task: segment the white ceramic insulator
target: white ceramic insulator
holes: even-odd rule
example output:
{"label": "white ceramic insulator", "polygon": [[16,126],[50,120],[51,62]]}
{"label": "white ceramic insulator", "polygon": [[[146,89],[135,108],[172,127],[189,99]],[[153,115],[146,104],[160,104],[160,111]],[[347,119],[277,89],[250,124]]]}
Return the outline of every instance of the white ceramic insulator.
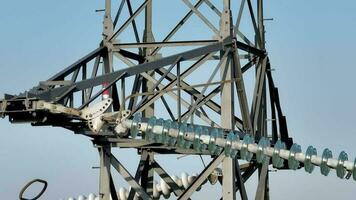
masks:
{"label": "white ceramic insulator", "polygon": [[174,175],[170,177],[174,180],[173,181],[179,186],[177,187],[182,187],[183,185],[181,179]]}
{"label": "white ceramic insulator", "polygon": [[166,196],[170,195],[170,188],[166,182],[161,179],[160,182],[160,186],[162,190],[162,193]]}
{"label": "white ceramic insulator", "polygon": [[91,193],[90,195],[89,193],[87,200],[95,200],[96,196],[95,194]]}
{"label": "white ceramic insulator", "polygon": [[188,178],[188,174],[185,172],[184,171],[181,175],[181,177],[182,183],[184,188],[187,189],[189,186]]}
{"label": "white ceramic insulator", "polygon": [[153,188],[153,196],[156,200],[157,199],[160,197],[160,191],[158,191],[157,186],[158,185],[157,181],[154,181]]}
{"label": "white ceramic insulator", "polygon": [[127,200],[128,196],[128,192],[126,188],[122,187],[120,187],[119,190],[119,195],[118,195],[120,199],[121,200]]}
{"label": "white ceramic insulator", "polygon": [[[331,168],[336,169],[338,164],[338,159],[334,158],[329,158],[327,162],[327,165]],[[322,160],[321,156],[320,156],[315,155],[311,156],[311,161],[314,165],[319,166],[320,166]],[[354,170],[354,162],[348,161],[344,161],[343,165],[345,169],[351,172]],[[247,150],[252,153],[256,154],[258,149],[258,144],[254,143],[250,144],[248,144]],[[281,149],[278,154],[281,158],[288,160],[290,153],[290,151]],[[306,156],[304,153],[296,153],[295,155],[295,159],[300,162],[303,163],[305,162]],[[238,141],[234,141],[232,145],[232,148],[236,150],[241,150],[243,142],[242,140]],[[271,147],[266,147],[264,150],[264,154],[270,157],[272,157],[275,149]],[[209,144],[210,140],[210,136],[208,135],[202,135],[200,139],[200,141],[204,144]],[[221,147],[224,148],[225,146],[225,142],[226,140],[222,138],[219,138],[216,143],[216,145]],[[172,129],[170,129],[169,132],[170,137],[177,137],[178,135],[178,130]],[[194,133],[187,132],[186,134],[189,134],[184,137],[187,140],[193,141],[194,135]],[[141,124],[141,131],[145,131],[145,127],[147,127],[147,123],[143,122],[139,124]],[[187,184],[188,183],[186,183],[182,185],[186,188]]]}
{"label": "white ceramic insulator", "polygon": [[86,200],[86,197],[83,195],[79,195],[81,196],[78,196],[77,200]]}

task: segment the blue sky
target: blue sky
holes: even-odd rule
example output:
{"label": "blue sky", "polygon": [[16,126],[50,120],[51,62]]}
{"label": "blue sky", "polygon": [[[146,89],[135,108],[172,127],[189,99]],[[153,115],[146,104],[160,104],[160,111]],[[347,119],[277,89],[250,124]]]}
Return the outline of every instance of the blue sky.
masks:
{"label": "blue sky", "polygon": [[[316,0],[312,1],[290,1],[274,0],[265,2],[265,16],[274,18],[274,22],[266,22],[266,32],[267,47],[272,64],[275,83],[278,87],[284,112],[287,117],[290,134],[305,150],[308,145],[314,145],[320,152],[326,147],[330,148],[336,157],[341,150],[348,152],[350,160],[356,158],[356,129],[354,129],[356,108],[355,78],[356,26],[354,26],[356,19],[356,1],[346,0],[341,2]],[[0,95],[7,93],[15,94],[30,88],[70,64],[96,47],[101,39],[102,13],[94,13],[95,9],[103,8],[103,1],[52,1],[38,0],[18,2],[14,1],[2,1],[0,17]],[[97,191],[98,171],[90,167],[98,165],[98,155],[96,150],[88,139],[58,128],[44,127],[31,127],[27,125],[14,125],[5,120],[0,120],[0,127],[0,194],[3,199],[16,199],[21,186],[33,178],[43,178],[49,181],[49,187],[43,199],[58,199]],[[334,171],[327,177],[322,177],[317,167],[312,175],[306,174],[303,169],[298,171],[280,171],[270,174],[271,199],[285,199],[287,194],[289,199],[354,199],[356,182],[349,180],[338,180]],[[180,164],[174,167],[162,158],[157,159],[177,174],[182,171],[193,173],[202,167],[195,157],[185,158],[177,162],[175,157],[169,157],[169,161]],[[120,160],[128,163],[132,170],[138,158],[118,156]],[[163,13],[170,17],[161,20],[180,18],[179,14],[175,15],[167,8]],[[247,183],[251,193],[255,191],[256,178]],[[207,197],[205,192],[195,197],[201,199]],[[208,191],[213,187],[207,186],[204,191]],[[159,27],[164,31],[167,27]],[[219,192],[218,188],[213,190]]]}

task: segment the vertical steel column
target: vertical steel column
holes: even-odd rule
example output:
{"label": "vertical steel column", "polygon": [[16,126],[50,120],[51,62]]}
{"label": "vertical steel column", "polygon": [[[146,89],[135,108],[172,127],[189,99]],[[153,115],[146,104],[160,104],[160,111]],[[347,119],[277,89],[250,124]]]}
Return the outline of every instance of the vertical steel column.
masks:
{"label": "vertical steel column", "polygon": [[[223,128],[230,129],[234,129],[234,103],[233,82],[222,83],[221,100],[221,124]],[[226,156],[223,160],[223,182],[222,187],[224,200],[236,200],[235,179],[235,164],[234,160]],[[220,39],[224,39],[227,37],[232,36],[232,31],[233,29],[231,19],[230,0],[224,0],[224,8],[221,16],[220,23]],[[222,81],[231,80],[233,76],[232,72],[233,73],[231,61],[231,54],[226,58],[222,57],[226,53],[222,51],[220,54],[223,60],[221,66],[221,77]]]}
{"label": "vertical steel column", "polygon": [[[146,189],[147,194],[152,196],[153,194],[154,174],[154,170],[152,166],[154,159],[154,153],[152,152],[147,152],[149,156],[148,155],[147,165],[144,170],[142,174],[142,176],[141,183],[144,189]],[[145,26],[143,38],[143,42],[145,43],[154,42],[154,38],[152,30],[152,7],[153,2],[151,0],[147,5],[145,9]],[[143,92],[154,91],[154,85],[153,83],[148,81],[147,79],[143,78],[142,83],[142,90]],[[151,56],[150,56],[154,49],[151,47],[147,47],[143,48],[143,55],[147,61],[151,61],[155,59]],[[151,105],[146,108],[143,112],[143,116],[148,117],[154,116],[154,103],[151,104]],[[149,71],[151,72],[147,72],[147,74],[154,78],[154,71]],[[142,151],[146,151],[148,150],[144,150]]]}
{"label": "vertical steel column", "polygon": [[[100,172],[99,195],[99,200],[110,200],[111,190],[110,191],[111,164],[110,160],[111,154],[111,148],[109,144],[103,145],[98,148],[100,156]],[[111,16],[111,0],[105,0],[105,12],[103,22],[103,45],[108,46],[108,52],[103,56],[103,60],[104,64],[103,70],[104,74],[113,72],[113,56],[112,51],[109,47],[108,42],[109,44],[109,39],[113,33],[113,24]],[[112,106],[108,111],[112,110]],[[112,93],[110,89],[110,96]]]}
{"label": "vertical steel column", "polygon": [[[113,72],[113,54],[111,41],[109,39],[113,34],[113,23],[111,15],[111,0],[105,0],[105,13],[103,23],[103,40],[104,46],[108,47],[107,48],[107,52],[108,53],[104,54],[103,59],[104,64],[103,73],[106,74]],[[112,96],[112,90],[111,88],[109,89],[110,97]],[[107,110],[110,111],[112,111],[112,106],[111,108]]]}
{"label": "vertical steel column", "polygon": [[[150,1],[147,5],[145,9],[145,27],[144,31],[143,42],[146,43],[154,42],[154,38],[152,30],[152,1]],[[152,87],[155,85],[151,82],[150,82],[145,79],[143,79],[143,83],[142,88],[143,92],[147,92],[156,89]],[[154,57],[150,56],[154,49],[151,47],[147,47],[143,48],[143,53],[146,60],[150,61],[154,60]],[[154,103],[153,103],[143,111],[143,116],[148,117],[153,116],[154,114]],[[147,72],[150,76],[154,77],[154,71],[149,71],[151,72]]]}
{"label": "vertical steel column", "polygon": [[106,45],[106,44],[112,36],[113,34],[113,30],[114,28],[112,19],[111,14],[111,0],[105,0],[105,11],[103,23],[103,35],[104,45]]}
{"label": "vertical steel column", "polygon": [[142,150],[146,152],[142,152],[148,154],[148,156],[145,163],[144,170],[142,171],[141,178],[141,184],[144,189],[145,189],[147,194],[151,196],[153,196],[153,192],[154,176],[154,168],[153,166],[155,161],[154,160],[154,153],[146,150]]}
{"label": "vertical steel column", "polygon": [[[261,103],[258,127],[257,129],[261,137],[267,137],[267,107],[266,86],[266,82],[264,79],[263,88]],[[256,193],[260,193],[262,192],[264,194],[256,194],[256,199],[260,198],[265,200],[269,200],[269,182],[268,164],[261,165],[258,170],[259,180],[264,182],[260,184],[263,189],[258,188]],[[258,0],[257,3],[257,13],[258,29],[260,37],[261,43],[260,49],[266,50],[265,49],[265,29],[264,25],[263,4],[263,0]],[[268,63],[261,62],[259,63],[266,64]],[[261,65],[258,67],[262,67]],[[265,73],[264,76],[266,75]]]}
{"label": "vertical steel column", "polygon": [[111,191],[110,188],[110,179],[111,169],[110,171],[111,163],[110,159],[111,157],[111,149],[110,145],[103,145],[98,147],[100,158],[100,171],[99,190],[99,199],[102,200],[110,200]]}
{"label": "vertical steel column", "polygon": [[176,68],[177,66],[177,93],[178,97],[177,102],[177,122],[180,123],[181,123],[181,75],[180,66],[180,62],[178,62]]}

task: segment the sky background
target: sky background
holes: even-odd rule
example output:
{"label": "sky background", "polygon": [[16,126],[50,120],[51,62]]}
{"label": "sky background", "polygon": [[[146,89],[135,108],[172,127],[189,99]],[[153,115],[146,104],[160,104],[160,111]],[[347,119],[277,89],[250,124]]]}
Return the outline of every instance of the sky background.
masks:
{"label": "sky background", "polygon": [[[282,107],[287,118],[289,130],[294,139],[305,150],[308,145],[314,145],[320,154],[325,147],[332,150],[335,158],[344,149],[349,155],[349,159],[353,160],[356,155],[356,129],[354,128],[356,108],[355,76],[356,28],[355,1],[345,0],[341,2],[316,0],[312,1],[303,0],[293,1],[272,0],[265,3],[265,16],[275,20],[266,22],[266,39],[272,67],[276,69],[273,73],[275,83],[279,89]],[[5,93],[16,94],[34,86],[75,61],[95,48],[101,39],[102,13],[95,13],[94,10],[103,8],[103,1],[57,1],[51,0],[21,1],[9,1],[1,0],[0,25],[0,96]],[[43,178],[49,182],[48,189],[42,199],[58,199],[97,191],[98,183],[98,170],[90,168],[98,165],[98,155],[96,150],[88,139],[59,128],[45,127],[32,127],[28,125],[10,124],[7,120],[0,120],[0,199],[16,199],[20,188],[33,178]],[[292,200],[303,199],[354,199],[356,192],[356,182],[351,180],[339,180],[333,170],[328,177],[322,176],[317,167],[311,176],[302,169],[297,171],[281,171],[270,173],[270,187],[271,199],[283,200],[287,198]],[[195,157],[188,157],[178,161],[174,158],[158,157],[158,161],[177,175],[184,170],[190,173],[199,171],[202,167]],[[125,162],[133,172],[138,156],[126,156],[129,151],[116,150],[119,159]],[[220,191],[219,187],[205,186],[196,199],[211,198]],[[249,193],[253,193],[256,188],[256,176],[248,183]],[[162,13],[173,18],[178,10],[161,9]]]}

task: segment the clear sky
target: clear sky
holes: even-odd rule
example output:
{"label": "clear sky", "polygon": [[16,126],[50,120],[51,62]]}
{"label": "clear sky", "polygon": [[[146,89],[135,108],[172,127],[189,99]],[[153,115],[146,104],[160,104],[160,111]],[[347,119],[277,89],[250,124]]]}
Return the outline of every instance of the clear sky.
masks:
{"label": "clear sky", "polygon": [[[349,153],[349,158],[353,160],[356,156],[356,129],[354,128],[356,108],[355,76],[356,28],[356,2],[351,0],[338,1],[308,0],[291,1],[273,0],[265,2],[265,17],[274,18],[273,22],[266,22],[266,34],[267,46],[272,64],[275,83],[279,88],[282,106],[287,117],[290,134],[305,150],[308,145],[314,145],[320,152],[326,147],[332,150],[336,158],[342,149]],[[39,80],[44,80],[73,62],[96,47],[101,38],[102,13],[95,13],[94,10],[103,8],[103,1],[56,1],[52,0],[22,1],[9,1],[1,0],[0,20],[0,96],[5,93],[16,94],[38,84]],[[14,125],[5,120],[0,120],[0,199],[16,199],[20,188],[28,181],[34,178],[42,178],[48,180],[49,188],[42,199],[58,199],[97,191],[98,183],[98,171],[90,167],[98,165],[98,153],[87,138],[75,135],[63,129],[48,127],[31,127],[27,125]],[[356,182],[351,180],[339,180],[333,170],[328,177],[321,176],[317,167],[312,175],[306,174],[303,169],[298,171],[281,171],[270,173],[270,181],[271,199],[354,199],[356,194]],[[165,160],[161,157],[157,160],[178,175],[180,171],[197,172],[201,169],[201,163],[194,157],[185,158],[177,162],[174,156]],[[127,157],[120,151],[118,158],[128,163],[132,172],[138,157]],[[212,197],[209,193],[220,189],[209,190],[213,187],[206,186],[196,198],[200,199]],[[256,187],[256,178],[248,182],[249,193],[253,193]],[[179,11],[170,8],[160,10],[169,15]],[[174,167],[173,162],[179,163],[179,167]]]}

